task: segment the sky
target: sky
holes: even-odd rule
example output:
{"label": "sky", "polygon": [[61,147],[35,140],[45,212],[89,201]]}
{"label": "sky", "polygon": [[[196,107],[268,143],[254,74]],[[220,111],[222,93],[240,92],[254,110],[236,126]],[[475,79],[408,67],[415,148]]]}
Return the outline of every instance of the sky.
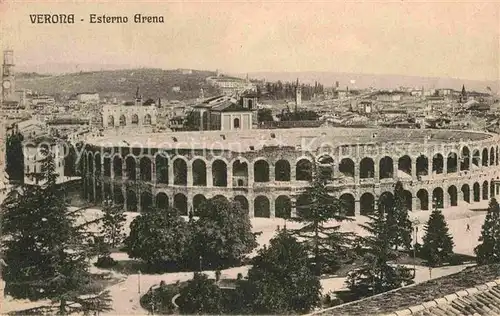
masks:
{"label": "sky", "polygon": [[[369,1],[344,2],[336,1],[215,1],[105,1],[39,1],[35,2],[4,0],[0,2],[0,46],[14,50],[16,64],[23,68],[44,64],[56,64],[83,65],[126,65],[130,67],[151,67],[167,69],[184,68],[211,70],[219,69],[229,73],[262,72],[292,72],[315,71],[378,74],[389,74],[459,78],[475,80],[500,80],[500,3],[480,1]],[[75,13],[75,24],[32,24],[29,15],[36,13]],[[89,24],[90,13],[99,15],[128,16],[129,24]],[[135,24],[132,17],[135,13],[164,16],[164,24]]]}

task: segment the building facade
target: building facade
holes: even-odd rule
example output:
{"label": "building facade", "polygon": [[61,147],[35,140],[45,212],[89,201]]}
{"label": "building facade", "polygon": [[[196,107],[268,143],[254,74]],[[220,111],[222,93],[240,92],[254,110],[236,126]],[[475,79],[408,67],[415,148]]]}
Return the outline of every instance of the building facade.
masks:
{"label": "building facade", "polygon": [[[499,136],[474,132],[435,130],[406,130],[407,135],[401,137],[401,129],[343,129],[256,130],[234,133],[204,132],[202,138],[199,132],[174,133],[156,140],[148,137],[147,144],[158,144],[145,148],[133,147],[117,144],[110,147],[111,139],[96,140],[87,146],[80,167],[84,176],[84,198],[100,203],[103,199],[111,199],[129,211],[141,211],[153,205],[159,208],[174,207],[184,216],[198,208],[205,199],[220,196],[238,201],[251,217],[287,217],[294,216],[296,206],[307,204],[302,192],[312,178],[312,166],[318,166],[329,175],[328,189],[343,202],[345,212],[351,217],[372,213],[381,195],[392,195],[396,181],[402,181],[407,205],[413,211],[431,211],[433,207],[442,208],[486,200],[499,194]],[[129,141],[146,143],[142,136]],[[399,138],[407,139],[404,143],[393,141]]]}
{"label": "building facade", "polygon": [[103,113],[102,115],[104,128],[120,131],[131,129],[138,131],[148,132],[156,125],[157,117],[157,107],[153,104],[149,106],[137,105],[118,105],[108,104],[103,106]]}

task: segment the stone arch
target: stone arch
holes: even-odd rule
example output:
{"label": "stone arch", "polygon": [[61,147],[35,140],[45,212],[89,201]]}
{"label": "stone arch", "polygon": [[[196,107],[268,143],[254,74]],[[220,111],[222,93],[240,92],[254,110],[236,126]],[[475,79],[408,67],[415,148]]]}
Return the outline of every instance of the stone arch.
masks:
{"label": "stone arch", "polygon": [[127,156],[125,161],[126,165],[126,171],[127,179],[132,180],[136,180],[136,159],[132,156]]}
{"label": "stone arch", "polygon": [[490,150],[489,165],[491,166],[495,165],[495,148],[493,147],[491,147]]}
{"label": "stone arch", "polygon": [[260,195],[255,198],[254,203],[254,217],[260,217],[269,218],[270,216],[270,202],[269,200],[266,196]]}
{"label": "stone arch", "polygon": [[94,172],[93,156],[91,152],[89,152],[87,156],[87,164],[88,172],[91,174],[95,173]]}
{"label": "stone arch", "polygon": [[206,201],[207,201],[206,197],[202,194],[198,194],[193,197],[193,215],[195,216],[199,216],[200,214],[201,208]]}
{"label": "stone arch", "polygon": [[411,159],[408,155],[404,155],[398,159],[398,171],[399,171],[408,178],[411,177],[412,173],[412,163]]}
{"label": "stone arch", "polygon": [[470,170],[470,165],[471,157],[470,150],[467,146],[463,146],[461,152],[461,157],[460,170]]}
{"label": "stone arch", "polygon": [[109,182],[105,182],[107,183],[104,183],[104,200],[107,201],[113,201],[113,198],[111,188],[111,184]]}
{"label": "stone arch", "polygon": [[432,197],[435,209],[436,208],[443,208],[444,206],[444,193],[442,188],[440,187],[438,187],[433,190]]}
{"label": "stone arch", "polygon": [[156,174],[156,179],[157,183],[166,184],[168,184],[168,179],[169,169],[168,171],[169,166],[168,159],[162,154],[157,154],[155,158]]}
{"label": "stone arch", "polygon": [[406,207],[408,211],[414,210],[413,209],[413,197],[412,192],[408,191],[409,190],[404,190],[403,193],[403,200],[404,204]]}
{"label": "stone arch", "polygon": [[454,152],[450,152],[447,157],[447,173],[453,173],[457,172],[458,162],[458,155]]}
{"label": "stone arch", "polygon": [[163,210],[167,210],[169,205],[169,201],[168,196],[167,194],[163,192],[159,192],[156,196],[155,201],[156,207],[159,209]]}
{"label": "stone arch", "polygon": [[479,202],[481,197],[480,191],[480,187],[479,183],[475,182],[473,185],[473,201],[475,202]]}
{"label": "stone arch", "polygon": [[364,157],[360,162],[360,177],[361,179],[370,178],[374,178],[375,172],[373,159],[369,157]]}
{"label": "stone arch", "polygon": [[143,191],[141,195],[141,211],[143,212],[151,210],[151,209],[153,206],[153,197],[151,192],[149,191]]}
{"label": "stone arch", "polygon": [[427,176],[429,171],[429,164],[428,159],[425,155],[421,155],[417,158],[416,163],[416,172],[417,176]]}
{"label": "stone arch", "polygon": [[362,194],[360,200],[360,214],[363,215],[373,214],[375,209],[375,198],[373,194],[368,192]]}
{"label": "stone arch", "polygon": [[355,200],[354,196],[350,193],[343,193],[339,198],[344,215],[345,214],[348,216],[355,216]]}
{"label": "stone arch", "polygon": [[381,193],[378,200],[378,207],[380,211],[387,212],[386,206],[394,206],[394,196],[392,192],[386,191],[382,193]]}
{"label": "stone arch", "polygon": [[470,203],[470,186],[467,184],[463,184],[461,188],[462,196],[463,201]]}
{"label": "stone arch", "polygon": [[127,122],[125,115],[121,115],[119,118],[119,125],[121,126],[125,126],[127,125],[126,120]]}
{"label": "stone arch", "polygon": [[442,154],[440,153],[436,153],[433,157],[432,172],[438,174],[442,174],[444,169],[444,158]]}
{"label": "stone arch", "polygon": [[152,121],[151,120],[151,116],[150,114],[146,114],[144,117],[144,125],[151,125]]}
{"label": "stone arch", "polygon": [[111,175],[111,171],[112,165],[111,167],[112,162],[110,157],[107,156],[103,158],[103,175],[106,177],[110,177]]}
{"label": "stone arch", "polygon": [[291,213],[292,205],[291,200],[288,196],[284,195],[279,195],[281,196],[278,196],[275,202],[275,217],[279,218],[283,218],[287,219],[291,217]]}
{"label": "stone arch", "polygon": [[312,170],[313,166],[311,161],[309,159],[303,158],[299,160],[298,160],[296,164],[296,180],[301,181],[311,181],[312,179]]}
{"label": "stone arch", "polygon": [[488,149],[486,148],[485,147],[482,151],[482,166],[488,166],[489,157],[488,153]]}
{"label": "stone arch", "polygon": [[290,164],[288,160],[284,159],[279,159],[275,164],[275,180],[278,181],[290,181],[291,179],[291,173]]}
{"label": "stone arch", "polygon": [[207,184],[207,175],[206,164],[204,160],[199,158],[196,158],[192,163],[192,167],[193,185],[196,186],[206,186]]}
{"label": "stone arch", "polygon": [[481,163],[481,157],[480,153],[478,149],[476,149],[473,151],[472,160],[472,165],[476,167],[476,168],[480,167]]}
{"label": "stone arch", "polygon": [[186,195],[185,195],[182,193],[176,193],[174,197],[174,203],[173,205],[174,207],[177,211],[179,215],[183,216],[187,216],[188,214],[188,204]]}
{"label": "stone arch", "polygon": [[98,204],[102,203],[102,186],[101,181],[96,181],[95,186],[95,202]]}
{"label": "stone arch", "polygon": [[[331,156],[327,154],[323,154],[317,158],[318,172],[319,176],[323,179],[330,180],[333,178],[333,172],[334,160]],[[312,172],[311,174],[311,181],[312,179]],[[313,169],[312,165],[310,168]]]}
{"label": "stone arch", "polygon": [[353,160],[349,158],[345,158],[341,160],[339,166],[339,172],[345,177],[349,177],[354,178],[355,172],[355,165]]}
{"label": "stone arch", "polygon": [[417,198],[419,201],[421,211],[422,210],[429,210],[429,196],[428,191],[424,189],[420,189],[417,193]]}
{"label": "stone arch", "polygon": [[108,118],[108,119],[107,123],[108,127],[114,127],[114,117],[113,115],[109,115]]}
{"label": "stone arch", "polygon": [[212,162],[212,170],[213,186],[220,187],[227,187],[227,164],[223,160],[217,159]]}
{"label": "stone arch", "polygon": [[96,152],[94,156],[95,169],[95,173],[98,177],[101,173],[101,164],[102,164],[101,160],[101,156],[99,152]]}
{"label": "stone arch", "polygon": [[138,204],[136,194],[133,190],[127,190],[127,201],[126,199],[127,211],[130,212],[137,212],[138,208]]}
{"label": "stone arch", "polygon": [[233,128],[235,129],[239,129],[240,127],[240,119],[238,118],[234,118],[233,123]]}
{"label": "stone arch", "polygon": [[379,169],[380,179],[391,178],[393,178],[394,174],[393,160],[392,158],[388,156],[384,156],[379,162]]}
{"label": "stone arch", "polygon": [[497,197],[496,196],[495,184],[495,180],[493,179],[491,179],[490,182],[490,199],[493,198]]}
{"label": "stone arch", "polygon": [[131,125],[138,125],[139,123],[139,118],[137,114],[133,114],[131,117]]}
{"label": "stone arch", "polygon": [[304,213],[308,211],[310,207],[310,198],[306,195],[299,195],[296,200],[296,209],[300,216],[300,213]]}
{"label": "stone arch", "polygon": [[221,194],[218,194],[211,198],[211,200],[216,201],[214,200],[219,200],[225,202],[223,203],[228,203],[229,201],[227,197]]}
{"label": "stone arch", "polygon": [[497,145],[495,151],[496,152],[495,157],[495,164],[498,165],[499,165],[499,157],[500,155],[499,148]]}
{"label": "stone arch", "polygon": [[140,159],[140,179],[143,181],[151,181],[152,179],[152,163],[150,158],[146,156],[145,156]]}
{"label": "stone arch", "polygon": [[269,164],[266,160],[262,159],[260,159],[254,162],[254,181],[257,182],[269,182]]}
{"label": "stone arch", "polygon": [[489,196],[489,186],[488,181],[484,181],[482,185],[482,199],[484,200],[488,200]]}
{"label": "stone arch", "polygon": [[450,206],[457,206],[458,204],[458,191],[456,186],[452,185],[448,188],[448,197],[450,202]]}
{"label": "stone arch", "polygon": [[242,158],[238,158],[233,161],[232,166],[232,176],[233,186],[236,187],[247,187],[248,185],[248,161]]}
{"label": "stone arch", "polygon": [[121,156],[117,155],[115,155],[113,159],[113,170],[114,176],[115,178],[120,177],[122,177],[122,173],[123,163]]}
{"label": "stone arch", "polygon": [[122,190],[122,187],[118,185],[114,185],[113,192],[113,200],[115,205],[123,205],[124,203],[124,198]]}
{"label": "stone arch", "polygon": [[249,209],[249,205],[248,201],[246,197],[242,195],[238,195],[234,197],[234,201],[238,203],[239,203],[240,207],[248,213]]}
{"label": "stone arch", "polygon": [[174,185],[181,185],[186,186],[187,184],[187,162],[182,157],[178,157],[173,161],[174,181]]}

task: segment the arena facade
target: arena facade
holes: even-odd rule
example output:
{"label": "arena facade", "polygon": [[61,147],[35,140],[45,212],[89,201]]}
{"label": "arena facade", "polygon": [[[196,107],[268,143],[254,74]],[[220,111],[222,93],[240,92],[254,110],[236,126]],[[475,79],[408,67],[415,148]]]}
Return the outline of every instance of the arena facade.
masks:
{"label": "arena facade", "polygon": [[196,210],[204,200],[218,195],[238,201],[249,213],[251,217],[293,217],[295,206],[307,203],[301,193],[311,180],[313,167],[320,167],[328,174],[328,189],[343,201],[349,216],[369,214],[382,194],[392,194],[396,181],[402,181],[405,190],[406,202],[412,211],[427,211],[435,207],[442,208],[486,200],[499,194],[498,180],[500,176],[499,151],[500,136],[481,132],[441,130],[317,128],[305,129],[245,130],[234,132],[209,131],[135,135],[124,140],[117,136],[96,138],[88,142],[81,155],[80,166],[83,176],[83,193],[85,198],[96,203],[111,199],[126,210],[139,212],[153,205],[159,208],[175,207],[184,215]]}

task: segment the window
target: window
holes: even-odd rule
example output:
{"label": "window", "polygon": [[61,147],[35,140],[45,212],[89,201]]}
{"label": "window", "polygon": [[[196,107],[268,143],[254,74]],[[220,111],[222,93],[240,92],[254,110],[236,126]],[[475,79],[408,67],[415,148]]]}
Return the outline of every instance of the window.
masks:
{"label": "window", "polygon": [[233,126],[235,129],[240,128],[240,120],[239,118],[235,118],[233,124]]}

